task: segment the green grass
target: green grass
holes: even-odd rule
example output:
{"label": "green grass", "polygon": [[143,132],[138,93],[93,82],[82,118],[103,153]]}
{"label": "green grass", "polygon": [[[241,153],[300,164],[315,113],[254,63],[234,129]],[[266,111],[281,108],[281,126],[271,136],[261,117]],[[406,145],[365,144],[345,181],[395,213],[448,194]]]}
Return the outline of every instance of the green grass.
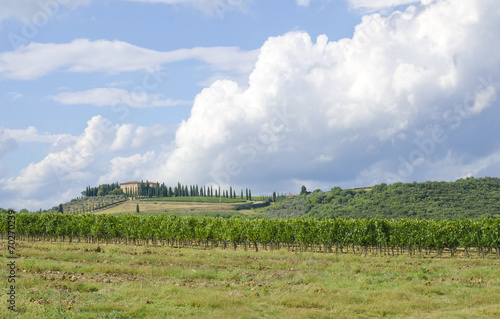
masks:
{"label": "green grass", "polygon": [[153,199],[155,200],[129,200],[117,206],[104,210],[98,211],[97,214],[107,214],[136,213],[137,204],[139,204],[141,214],[142,213],[151,213],[155,214],[164,213],[207,212],[235,212],[235,208],[239,203],[224,203],[220,204],[218,203],[196,202],[178,202]]}
{"label": "green grass", "polygon": [[206,197],[194,196],[192,197],[165,197],[145,199],[141,199],[140,201],[155,201],[160,202],[158,201],[180,202],[191,202],[212,203],[219,203],[220,201],[223,203],[243,203],[247,201],[245,199],[237,198],[228,198],[210,197]]}
{"label": "green grass", "polygon": [[[29,242],[18,241],[16,245],[19,257],[16,261],[18,277],[16,283],[18,316],[10,315],[4,302],[0,308],[0,318],[248,318],[499,318],[500,270],[498,259],[464,258],[424,258],[403,256],[387,257],[315,253],[293,253],[283,250],[270,252],[262,249],[257,253],[252,251],[215,249],[112,245],[81,244]],[[0,275],[6,285],[7,272],[6,245],[4,240],[0,268]]]}

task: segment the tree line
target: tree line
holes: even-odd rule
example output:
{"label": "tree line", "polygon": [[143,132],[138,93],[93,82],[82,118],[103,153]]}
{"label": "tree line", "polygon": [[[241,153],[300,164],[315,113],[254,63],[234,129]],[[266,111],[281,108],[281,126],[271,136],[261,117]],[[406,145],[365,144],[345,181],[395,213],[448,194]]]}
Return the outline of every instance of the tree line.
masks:
{"label": "tree line", "polygon": [[93,187],[87,186],[86,190],[81,192],[81,194],[85,197],[91,197],[111,195],[119,195],[123,194],[123,192],[120,187],[120,184],[117,182],[109,184],[102,184],[97,187]]}
{"label": "tree line", "polygon": [[221,189],[221,187],[191,185],[183,185],[180,183],[174,186],[168,186],[163,183],[151,183],[146,180],[146,182],[140,181],[138,191],[127,190],[124,194],[118,182],[110,184],[102,184],[97,187],[92,187],[88,186],[85,191],[81,191],[83,196],[88,197],[125,194],[125,195],[133,197],[144,197],[148,198],[161,197],[208,197],[239,198],[248,200],[252,200],[252,190],[246,187],[245,192],[242,188],[238,194],[232,186],[227,189]]}

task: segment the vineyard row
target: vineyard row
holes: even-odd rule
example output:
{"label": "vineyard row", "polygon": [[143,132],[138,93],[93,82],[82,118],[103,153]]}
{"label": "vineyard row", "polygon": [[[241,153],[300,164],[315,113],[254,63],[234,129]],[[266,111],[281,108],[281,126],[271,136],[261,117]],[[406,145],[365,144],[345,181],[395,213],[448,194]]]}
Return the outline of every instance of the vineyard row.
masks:
{"label": "vineyard row", "polygon": [[[457,248],[463,248],[468,256],[471,248],[484,254],[495,251],[500,258],[500,219],[475,219],[438,221],[406,219],[396,220],[374,219],[331,219],[327,220],[305,219],[254,219],[207,217],[179,217],[171,215],[139,216],[130,214],[120,215],[71,215],[26,213],[16,215],[16,233],[32,240],[46,239],[47,237],[67,239],[71,241],[82,238],[93,241],[116,240],[132,243],[191,245],[196,244],[232,246],[236,249],[240,245],[258,250],[258,247],[283,248],[306,250],[319,249],[330,252],[357,247],[366,253],[368,249],[387,254],[392,254],[404,251],[411,252],[436,251],[440,253],[445,249],[450,250],[452,257]],[[0,214],[0,232],[6,234],[8,229],[7,214]]]}

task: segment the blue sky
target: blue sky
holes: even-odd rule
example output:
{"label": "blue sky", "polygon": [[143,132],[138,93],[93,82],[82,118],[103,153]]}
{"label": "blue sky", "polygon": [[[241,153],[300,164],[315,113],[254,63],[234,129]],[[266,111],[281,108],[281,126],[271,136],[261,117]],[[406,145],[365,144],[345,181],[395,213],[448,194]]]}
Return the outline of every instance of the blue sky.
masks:
{"label": "blue sky", "polygon": [[500,143],[498,137],[500,74],[500,40],[494,30],[500,30],[500,6],[493,0],[466,2],[455,0],[313,0],[281,1],[237,0],[28,0],[23,2],[0,0],[0,207],[37,209],[50,207],[80,195],[87,185],[147,179],[171,184],[230,185],[237,188],[251,187],[255,194],[272,192],[297,193],[303,183],[308,189],[364,186],[373,184],[433,180],[453,180],[467,176],[500,176]]}

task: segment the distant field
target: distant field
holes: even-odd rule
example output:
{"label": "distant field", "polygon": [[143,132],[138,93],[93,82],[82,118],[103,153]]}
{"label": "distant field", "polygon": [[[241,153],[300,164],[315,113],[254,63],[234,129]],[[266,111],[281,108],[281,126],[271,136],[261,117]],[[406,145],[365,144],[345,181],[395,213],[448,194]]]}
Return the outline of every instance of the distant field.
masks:
{"label": "distant field", "polygon": [[136,207],[139,203],[139,208],[141,213],[150,213],[173,212],[210,212],[233,211],[235,210],[236,203],[222,203],[222,204],[198,202],[184,202],[162,201],[161,200],[155,201],[147,200],[149,201],[137,200],[132,201],[128,201],[112,208],[95,212],[95,214],[108,214],[131,213],[136,213]]}
{"label": "distant field", "polygon": [[156,198],[144,199],[140,201],[158,201],[181,202],[196,202],[217,203],[221,202],[224,203],[243,203],[247,201],[245,199],[237,198],[229,198],[207,197],[201,197],[196,196],[192,197],[166,197]]}
{"label": "distant field", "polygon": [[[15,316],[7,310],[6,296],[0,308],[0,318],[228,318],[420,318],[479,319],[500,318],[500,268],[498,259],[466,258],[409,257],[405,255],[388,257],[303,252],[293,253],[285,250],[273,251],[255,251],[188,248],[104,244],[28,242],[17,240],[16,251],[20,257],[16,261],[16,305],[18,312]],[[8,263],[5,256],[0,266],[0,275],[6,282],[9,274]],[[3,239],[2,251],[7,252],[7,242]]]}
{"label": "distant field", "polygon": [[234,216],[239,217],[248,216],[248,214],[243,214],[238,211],[172,211],[168,212],[145,212],[135,213],[135,215],[145,216],[152,215],[173,215],[181,217],[193,216],[198,217],[218,217],[229,218]]}

